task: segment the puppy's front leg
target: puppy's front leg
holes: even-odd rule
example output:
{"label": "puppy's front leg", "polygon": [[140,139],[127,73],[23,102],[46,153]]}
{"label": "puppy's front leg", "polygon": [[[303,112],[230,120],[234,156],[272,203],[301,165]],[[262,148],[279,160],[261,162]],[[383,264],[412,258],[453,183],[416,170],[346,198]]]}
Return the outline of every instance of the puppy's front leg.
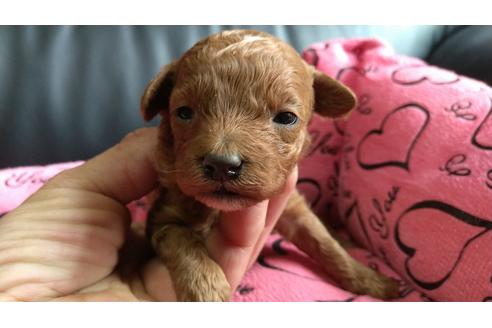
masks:
{"label": "puppy's front leg", "polygon": [[165,264],[170,273],[174,286],[178,301],[228,301],[231,293],[230,287],[221,268],[216,262],[211,259],[205,246],[203,238],[197,233],[188,227],[177,224],[166,224],[159,227],[152,233],[151,240],[154,249],[158,255]]}
{"label": "puppy's front leg", "polygon": [[384,299],[398,297],[398,286],[394,281],[359,263],[350,256],[330,234],[316,215],[311,210],[303,197],[296,191],[291,197],[285,210],[275,228],[285,237],[292,242],[300,249],[319,263],[330,276],[340,283],[343,288],[358,294],[368,294],[375,297]]}

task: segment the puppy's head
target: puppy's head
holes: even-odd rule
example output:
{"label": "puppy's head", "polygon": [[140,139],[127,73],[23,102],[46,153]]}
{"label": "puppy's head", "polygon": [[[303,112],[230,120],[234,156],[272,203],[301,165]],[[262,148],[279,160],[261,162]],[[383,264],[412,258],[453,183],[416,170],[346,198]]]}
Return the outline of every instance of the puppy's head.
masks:
{"label": "puppy's head", "polygon": [[176,183],[183,193],[194,198],[208,206],[222,210],[234,210],[248,206],[268,198],[279,192],[308,142],[307,126],[313,110],[324,116],[339,117],[348,113],[355,105],[356,100],[351,91],[336,81],[306,64],[293,48],[268,34],[251,31],[228,31],[211,36],[199,42],[184,54],[179,60],[168,65],[150,82],[142,98],[141,111],[147,121],[159,113],[162,117],[160,127],[160,142],[158,152],[158,168],[161,182],[165,184]]}

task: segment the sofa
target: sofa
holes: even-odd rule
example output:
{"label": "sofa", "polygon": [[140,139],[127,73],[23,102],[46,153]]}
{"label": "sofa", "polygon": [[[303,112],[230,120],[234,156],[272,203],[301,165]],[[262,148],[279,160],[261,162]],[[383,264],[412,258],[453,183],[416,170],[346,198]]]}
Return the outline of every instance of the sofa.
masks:
{"label": "sofa", "polygon": [[5,26],[0,28],[0,128],[0,168],[61,162],[87,159],[116,143],[128,132],[146,125],[156,125],[157,119],[145,124],[139,114],[140,96],[145,86],[161,66],[178,57],[198,40],[220,30],[240,28],[262,30],[275,35],[291,44],[300,52],[312,43],[334,38],[377,37],[385,40],[392,45],[397,53],[419,57],[432,64],[450,69],[462,74],[492,83],[492,67],[488,61],[492,54],[492,27],[488,26]]}

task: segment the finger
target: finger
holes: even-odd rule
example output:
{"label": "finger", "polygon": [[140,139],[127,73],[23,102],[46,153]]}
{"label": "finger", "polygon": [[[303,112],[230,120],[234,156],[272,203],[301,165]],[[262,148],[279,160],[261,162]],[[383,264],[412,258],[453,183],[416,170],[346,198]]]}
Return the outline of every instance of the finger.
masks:
{"label": "finger", "polygon": [[148,193],[156,186],[157,180],[153,157],[157,139],[157,128],[143,128],[130,133],[118,144],[80,166],[62,173],[47,183],[45,188],[56,187],[75,188],[100,193],[110,197],[124,204],[141,197]]}
{"label": "finger", "polygon": [[268,237],[271,233],[277,222],[280,218],[292,193],[296,189],[296,185],[298,178],[298,168],[297,165],[289,176],[287,180],[284,188],[282,192],[272,198],[269,202],[266,222],[265,227],[261,233],[252,252],[247,269],[255,262],[265,243]]}
{"label": "finger", "polygon": [[217,225],[213,228],[206,243],[211,256],[222,268],[233,290],[239,283],[246,270],[252,252],[261,233],[265,226],[265,220],[267,212],[268,201],[264,201],[249,208],[242,210],[222,213]]}
{"label": "finger", "polygon": [[207,246],[213,259],[222,267],[227,278],[233,290],[238,285],[244,274],[261,250],[264,244],[284,209],[290,195],[295,188],[298,174],[297,166],[289,176],[286,182],[284,189],[270,200],[258,204],[250,208],[234,212],[223,212],[216,226],[212,231],[207,242]]}
{"label": "finger", "polygon": [[280,217],[285,208],[289,198],[292,193],[296,188],[298,177],[298,168],[296,165],[293,170],[287,178],[285,185],[282,191],[271,199],[268,207],[267,220],[267,226],[274,226]]}
{"label": "finger", "polygon": [[154,258],[146,264],[143,270],[142,275],[143,282],[146,293],[153,299],[159,301],[176,301],[177,297],[175,292],[170,273],[162,262],[158,259]]}

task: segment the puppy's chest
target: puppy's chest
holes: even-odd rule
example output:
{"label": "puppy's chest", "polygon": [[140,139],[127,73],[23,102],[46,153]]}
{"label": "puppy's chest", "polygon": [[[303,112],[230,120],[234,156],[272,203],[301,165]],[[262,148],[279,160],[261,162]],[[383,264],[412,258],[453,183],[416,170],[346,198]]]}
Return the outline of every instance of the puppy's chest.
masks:
{"label": "puppy's chest", "polygon": [[147,225],[148,232],[158,230],[159,228],[169,224],[182,225],[187,227],[195,231],[204,237],[206,237],[217,220],[218,219],[219,211],[207,207],[193,199],[182,194],[179,190],[175,190],[171,188],[160,188],[159,195],[154,202],[149,214]]}

